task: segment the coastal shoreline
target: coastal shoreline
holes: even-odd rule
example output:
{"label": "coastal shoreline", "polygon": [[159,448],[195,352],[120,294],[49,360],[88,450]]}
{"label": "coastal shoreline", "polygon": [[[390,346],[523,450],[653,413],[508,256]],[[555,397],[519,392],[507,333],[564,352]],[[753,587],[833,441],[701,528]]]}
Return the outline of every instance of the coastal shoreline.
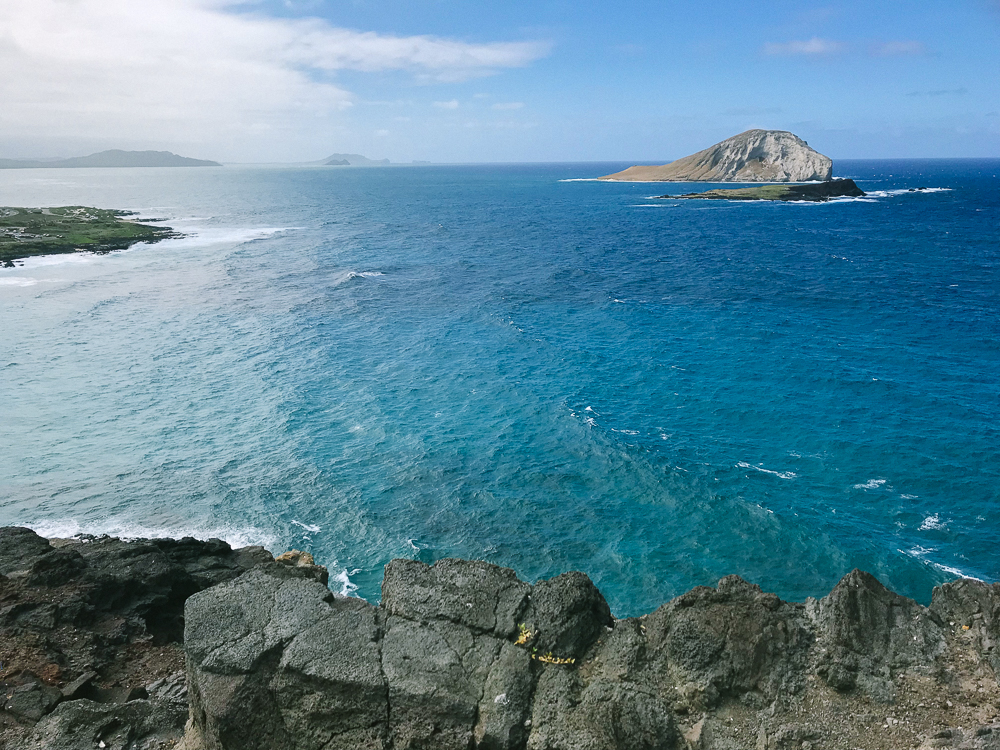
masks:
{"label": "coastal shoreline", "polygon": [[63,206],[47,208],[0,207],[0,267],[13,267],[17,261],[32,257],[80,252],[84,251],[102,254],[125,249],[139,243],[153,243],[166,239],[180,238],[182,234],[168,227],[140,223],[132,219],[134,212],[115,209],[103,209],[85,206]]}

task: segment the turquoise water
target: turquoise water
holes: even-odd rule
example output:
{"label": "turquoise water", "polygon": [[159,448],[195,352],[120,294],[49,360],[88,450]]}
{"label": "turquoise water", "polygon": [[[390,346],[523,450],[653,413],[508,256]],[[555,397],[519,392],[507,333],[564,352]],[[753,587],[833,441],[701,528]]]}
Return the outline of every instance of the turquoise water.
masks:
{"label": "turquoise water", "polygon": [[310,550],[337,576],[340,589],[377,600],[383,565],[393,557],[472,557],[507,565],[529,580],[580,568],[598,583],[618,616],[645,612],[684,590],[734,572],[793,601],[824,593],[853,566],[868,569],[897,590],[927,602],[932,585],[960,574],[1000,579],[1000,161],[836,162],[837,175],[853,177],[872,197],[824,204],[704,203],[649,199],[690,187],[572,181],[618,170],[619,164],[464,166],[375,169],[268,168],[0,171],[0,205],[93,205],[135,209],[188,233],[188,237],[105,256],[53,257],[0,271],[0,524],[28,524],[47,534],[191,535]]}

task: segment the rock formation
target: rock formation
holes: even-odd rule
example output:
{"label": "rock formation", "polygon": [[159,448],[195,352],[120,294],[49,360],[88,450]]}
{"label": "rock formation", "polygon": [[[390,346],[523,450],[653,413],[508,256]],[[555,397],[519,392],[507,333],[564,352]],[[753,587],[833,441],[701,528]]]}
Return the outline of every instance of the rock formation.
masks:
{"label": "rock formation", "polygon": [[630,181],[717,182],[797,182],[830,180],[832,176],[832,160],[809,147],[807,143],[790,132],[754,129],[734,136],[706,149],[662,166],[633,166],[623,171],[599,178],[603,180]]}
{"label": "rock formation", "polygon": [[824,202],[837,197],[862,197],[866,195],[852,179],[837,179],[817,183],[797,184],[767,185],[749,188],[727,188],[715,189],[699,193],[691,193],[673,196],[669,195],[656,196],[661,199],[728,200],[751,201],[797,201]]}
{"label": "rock formation", "polygon": [[[393,560],[386,568],[380,605],[333,594],[326,586],[326,571],[296,550],[274,559],[259,547],[233,551],[220,542],[93,539],[69,544],[41,539],[26,529],[0,529],[0,674],[4,702],[0,717],[0,748],[26,750],[256,750],[417,750],[805,750],[933,748],[1000,750],[1000,648],[1000,585],[963,579],[935,588],[930,608],[895,594],[866,572],[852,571],[824,598],[791,604],[734,575],[679,596],[646,616],[618,620],[587,576],[574,572],[529,585],[512,571],[482,562]],[[177,657],[178,606],[186,595],[183,613],[186,677],[165,663]]]}

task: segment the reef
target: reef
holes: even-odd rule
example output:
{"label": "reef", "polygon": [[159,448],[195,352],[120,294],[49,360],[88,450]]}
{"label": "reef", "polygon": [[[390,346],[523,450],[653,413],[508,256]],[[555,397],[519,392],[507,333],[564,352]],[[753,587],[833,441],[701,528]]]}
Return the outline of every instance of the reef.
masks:
{"label": "reef", "polygon": [[718,200],[759,201],[797,201],[824,202],[837,197],[862,197],[866,195],[851,179],[837,179],[824,182],[791,185],[777,184],[746,188],[727,188],[715,189],[699,193],[691,193],[673,196],[669,195],[655,196],[662,199],[695,199]]}
{"label": "reef", "polygon": [[824,598],[788,603],[735,575],[694,589],[637,618],[617,619],[587,575],[572,572],[530,584],[508,569],[482,562],[447,559],[432,564],[396,559],[386,566],[380,604],[337,595],[327,587],[327,572],[305,552],[273,556],[258,546],[235,550],[219,540],[43,539],[28,529],[0,528],[0,748],[35,750],[110,748],[117,750],[335,750],[340,748],[494,750],[664,750],[945,748],[986,750],[1000,748],[1000,649],[1000,586],[962,578],[935,588],[929,608],[891,592],[862,570],[851,571]]}
{"label": "reef", "polygon": [[126,248],[140,242],[152,242],[182,236],[168,227],[138,223],[127,218],[135,213],[126,211],[78,206],[48,208],[0,207],[0,265],[12,267],[15,260],[33,256],[70,253],[80,251],[103,253]]}

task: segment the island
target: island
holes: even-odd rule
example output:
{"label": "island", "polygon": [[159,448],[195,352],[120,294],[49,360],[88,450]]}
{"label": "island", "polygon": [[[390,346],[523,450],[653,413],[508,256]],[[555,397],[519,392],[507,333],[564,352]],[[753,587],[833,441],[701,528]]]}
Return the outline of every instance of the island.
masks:
{"label": "island", "polygon": [[389,159],[374,160],[358,154],[353,154],[335,153],[323,160],[322,164],[326,166],[364,166],[368,167],[385,166],[391,165]]}
{"label": "island", "polygon": [[607,181],[655,182],[660,181],[683,182],[791,182],[825,181],[832,179],[832,159],[814,150],[803,140],[788,131],[753,129],[727,139],[699,152],[661,166],[633,166],[623,171],[598,178]]}
{"label": "island", "polygon": [[659,199],[691,199],[714,200],[759,201],[795,201],[824,202],[837,197],[863,197],[867,194],[850,179],[837,179],[823,182],[790,185],[775,184],[746,188],[724,188],[714,189],[699,193],[691,193],[680,195],[667,195],[655,196]]}
{"label": "island", "polygon": [[0,169],[45,168],[115,168],[138,167],[195,167],[222,166],[219,162],[185,157],[166,151],[128,151],[113,149],[85,156],[66,159],[40,160],[32,160],[0,159]]}
{"label": "island", "polygon": [[139,242],[152,242],[182,236],[169,227],[144,224],[128,219],[135,212],[79,206],[45,208],[0,207],[0,263],[5,267],[12,267],[15,260],[33,256],[70,253],[80,251],[103,253],[127,248]]}

